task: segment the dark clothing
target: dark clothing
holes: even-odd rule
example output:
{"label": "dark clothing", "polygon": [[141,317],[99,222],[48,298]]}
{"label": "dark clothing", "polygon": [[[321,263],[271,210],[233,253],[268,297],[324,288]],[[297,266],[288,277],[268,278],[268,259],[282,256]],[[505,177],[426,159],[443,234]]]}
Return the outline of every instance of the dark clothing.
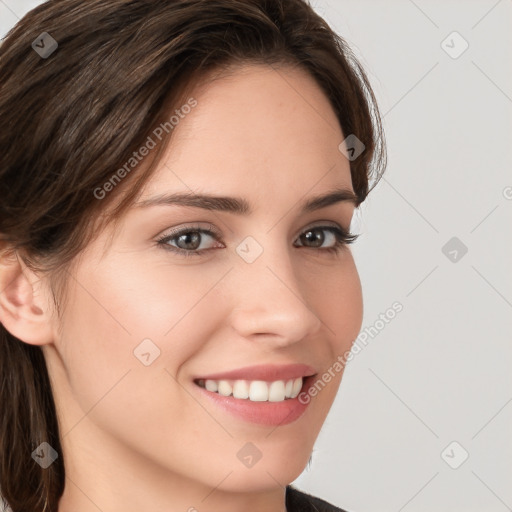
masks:
{"label": "dark clothing", "polygon": [[346,511],[318,498],[298,490],[290,485],[286,486],[286,506],[287,512],[346,512]]}

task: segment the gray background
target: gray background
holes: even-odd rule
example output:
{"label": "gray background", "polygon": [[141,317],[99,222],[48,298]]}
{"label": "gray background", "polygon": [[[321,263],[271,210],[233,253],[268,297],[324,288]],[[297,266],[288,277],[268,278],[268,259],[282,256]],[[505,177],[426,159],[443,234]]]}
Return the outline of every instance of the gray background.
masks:
{"label": "gray background", "polygon": [[[357,214],[353,231],[364,233],[352,248],[362,281],[365,305],[363,328],[369,338],[346,368],[340,391],[315,447],[312,465],[295,482],[298,487],[353,512],[512,511],[512,385],[509,370],[512,366],[512,276],[508,269],[512,260],[511,226],[512,214],[512,74],[510,66],[512,50],[512,0],[430,1],[311,0],[314,8],[348,41],[367,70],[383,115],[389,154],[388,171]],[[0,0],[0,36],[39,1]],[[398,301],[404,309],[387,323],[377,321]],[[466,40],[468,49],[460,54]]]}

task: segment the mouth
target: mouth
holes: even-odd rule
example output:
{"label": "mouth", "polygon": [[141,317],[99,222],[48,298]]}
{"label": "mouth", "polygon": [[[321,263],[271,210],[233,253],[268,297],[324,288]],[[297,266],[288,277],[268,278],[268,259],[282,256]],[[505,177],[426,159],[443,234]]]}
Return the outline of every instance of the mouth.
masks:
{"label": "mouth", "polygon": [[262,366],[246,368],[225,373],[206,376],[193,379],[194,384],[199,393],[224,410],[248,422],[270,426],[283,425],[290,423],[300,418],[305,411],[310,401],[299,400],[301,393],[310,387],[317,373],[313,368],[305,365],[290,365],[285,367],[269,366]]}
{"label": "mouth", "polygon": [[301,376],[297,378],[286,380],[277,380],[270,382],[259,380],[226,380],[198,379],[194,382],[200,387],[214,393],[224,396],[232,396],[236,399],[247,400],[254,402],[262,402],[266,401],[273,402],[280,402],[291,399],[296,398],[302,389],[304,380]]}

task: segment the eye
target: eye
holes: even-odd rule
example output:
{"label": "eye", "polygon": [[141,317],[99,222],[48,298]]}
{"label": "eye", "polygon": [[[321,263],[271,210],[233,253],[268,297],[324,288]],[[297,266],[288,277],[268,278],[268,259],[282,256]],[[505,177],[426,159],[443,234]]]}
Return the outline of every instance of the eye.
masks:
{"label": "eye", "polygon": [[[313,243],[312,247],[308,245],[309,248],[321,247],[326,242],[331,245],[322,249],[323,250],[328,252],[337,253],[344,249],[347,245],[356,241],[359,236],[358,234],[352,234],[346,230],[338,226],[315,226],[308,229],[301,234],[299,239],[303,245],[306,241],[306,244]],[[328,236],[323,235],[322,232],[329,232]]]}
{"label": "eye", "polygon": [[[217,240],[221,237],[217,233],[214,227],[210,224],[209,229],[202,228],[199,226],[191,226],[184,228],[178,229],[166,234],[157,240],[157,243],[169,250],[185,256],[199,255],[204,252],[210,250],[204,247],[200,249],[203,239],[205,235]],[[170,242],[174,242],[176,246],[170,244]]]}
{"label": "eye", "polygon": [[[206,252],[212,250],[212,247],[208,248],[202,247],[205,236],[213,239],[219,242],[220,236],[214,226],[210,224],[208,230],[199,226],[190,226],[172,231],[166,234],[157,240],[157,243],[167,250],[185,256],[200,256]],[[360,235],[350,233],[337,225],[335,226],[314,226],[302,232],[298,239],[301,244],[296,247],[318,248],[322,251],[332,253],[337,253],[344,249],[345,246],[354,242]],[[327,237],[322,233],[328,232]],[[325,242],[330,246],[324,247]]]}

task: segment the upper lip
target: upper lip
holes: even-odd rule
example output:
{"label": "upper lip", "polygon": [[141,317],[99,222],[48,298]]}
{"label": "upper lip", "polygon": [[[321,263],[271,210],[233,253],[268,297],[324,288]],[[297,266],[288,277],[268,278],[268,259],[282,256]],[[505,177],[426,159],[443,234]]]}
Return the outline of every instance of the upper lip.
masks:
{"label": "upper lip", "polygon": [[301,377],[308,377],[316,374],[316,370],[311,366],[303,364],[289,364],[285,365],[260,365],[250,366],[223,372],[197,377],[197,379],[212,380],[254,380],[271,381],[295,379]]}

